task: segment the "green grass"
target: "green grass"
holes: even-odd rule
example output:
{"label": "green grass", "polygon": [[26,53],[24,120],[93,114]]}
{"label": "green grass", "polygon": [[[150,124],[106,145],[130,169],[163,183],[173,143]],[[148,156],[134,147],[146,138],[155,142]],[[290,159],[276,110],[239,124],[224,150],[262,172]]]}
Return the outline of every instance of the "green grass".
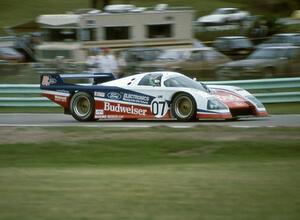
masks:
{"label": "green grass", "polygon": [[299,128],[235,129],[211,127],[204,128],[200,128],[182,130],[162,128],[148,129],[112,129],[54,128],[50,129],[36,128],[20,128],[0,129],[0,219],[10,220],[17,219],[41,220],[46,219],[160,219],[231,219],[299,219],[300,215],[299,203],[300,199],[300,173]]}
{"label": "green grass", "polygon": [[0,113],[62,113],[63,115],[64,109],[61,107],[0,107]]}
{"label": "green grass", "polygon": [[275,104],[265,104],[265,106],[270,114],[300,114],[300,103],[281,103],[277,104],[273,103]]}

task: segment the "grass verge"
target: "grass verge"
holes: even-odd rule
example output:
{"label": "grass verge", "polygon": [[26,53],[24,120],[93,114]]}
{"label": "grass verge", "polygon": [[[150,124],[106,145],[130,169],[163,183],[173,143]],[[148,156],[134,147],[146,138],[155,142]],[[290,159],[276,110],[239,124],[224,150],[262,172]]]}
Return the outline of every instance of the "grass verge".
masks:
{"label": "grass verge", "polygon": [[141,129],[131,129],[49,128],[0,128],[0,219],[107,219],[237,219],[299,219],[300,213],[299,207],[300,197],[299,181],[300,153],[299,145],[300,129],[279,128],[247,129],[209,127],[204,128],[199,127],[194,129],[169,129],[165,128]]}

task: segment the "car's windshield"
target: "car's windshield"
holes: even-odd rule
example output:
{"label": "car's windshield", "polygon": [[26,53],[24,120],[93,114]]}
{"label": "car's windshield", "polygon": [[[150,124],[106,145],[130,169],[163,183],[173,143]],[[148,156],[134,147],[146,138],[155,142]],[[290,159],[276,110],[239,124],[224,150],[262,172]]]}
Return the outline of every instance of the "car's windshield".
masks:
{"label": "car's windshield", "polygon": [[270,43],[292,43],[292,37],[287,35],[277,35],[273,37],[267,42]]}
{"label": "car's windshield", "polygon": [[129,50],[125,52],[125,60],[128,62],[145,61],[152,61],[156,59],[159,55],[161,52],[161,50],[159,49],[155,50],[147,50],[131,51]]}
{"label": "car's windshield", "polygon": [[188,51],[166,51],[156,58],[159,60],[180,60],[187,59],[188,57]]}
{"label": "car's windshield", "polygon": [[0,48],[0,52],[1,54],[10,55],[18,55],[18,53],[14,50],[10,48]]}
{"label": "car's windshield", "polygon": [[300,35],[296,35],[298,36],[294,36],[293,41],[293,43],[299,46],[300,44]]}
{"label": "car's windshield", "polygon": [[276,59],[284,57],[286,58],[290,58],[295,57],[298,51],[297,48],[264,48],[258,50],[249,56],[248,59]]}
{"label": "car's windshield", "polygon": [[214,11],[213,14],[229,14],[234,13],[237,11],[233,9],[218,9]]}
{"label": "car's windshield", "polygon": [[184,76],[177,76],[168,79],[164,81],[164,85],[167,87],[177,87],[192,88],[197,89],[203,91],[209,92],[209,89],[203,84],[199,82],[195,81],[188,77]]}
{"label": "car's windshield", "polygon": [[248,39],[244,38],[238,38],[236,39],[232,39],[229,41],[232,48],[248,48],[252,47],[252,44]]}

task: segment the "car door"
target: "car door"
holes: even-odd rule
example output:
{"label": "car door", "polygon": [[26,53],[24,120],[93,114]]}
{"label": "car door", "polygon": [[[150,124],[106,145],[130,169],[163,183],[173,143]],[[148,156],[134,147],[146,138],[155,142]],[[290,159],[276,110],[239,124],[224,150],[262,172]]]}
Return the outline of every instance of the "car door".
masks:
{"label": "car door", "polygon": [[289,56],[291,57],[288,57],[288,69],[287,73],[293,74],[298,73],[300,72],[300,49],[296,49],[294,53]]}
{"label": "car door", "polygon": [[[149,97],[148,104],[146,104],[150,107],[150,111],[152,115],[156,118],[169,117],[168,112],[169,112],[170,104],[170,100],[172,96],[173,92],[172,90],[169,90],[162,86],[162,74],[158,73],[150,73],[146,75],[138,82],[131,88],[137,93],[145,95]],[[154,83],[152,82],[155,82],[150,78],[155,78],[158,80]]]}
{"label": "car door", "polygon": [[214,70],[216,67],[229,61],[229,58],[228,58],[224,55],[216,51],[212,50],[205,50],[207,51],[203,51],[203,69],[208,70]]}
{"label": "car door", "polygon": [[203,67],[203,51],[201,50],[197,50],[195,51],[191,51],[190,57],[184,61],[180,63],[180,65],[181,69],[186,70],[201,70]]}

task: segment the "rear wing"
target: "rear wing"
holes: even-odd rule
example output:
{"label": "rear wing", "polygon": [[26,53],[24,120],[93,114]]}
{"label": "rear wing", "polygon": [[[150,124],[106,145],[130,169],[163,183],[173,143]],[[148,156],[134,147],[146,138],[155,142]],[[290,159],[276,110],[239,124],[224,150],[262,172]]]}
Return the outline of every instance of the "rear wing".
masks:
{"label": "rear wing", "polygon": [[69,84],[64,82],[64,79],[93,79],[93,84],[96,85],[96,84],[105,82],[110,81],[116,79],[114,75],[111,73],[104,73],[106,74],[98,73],[92,73],[84,74],[86,73],[78,74],[61,74],[51,73],[49,74],[41,74],[40,83],[41,90],[42,89],[51,86],[58,86],[65,85],[69,85]]}

